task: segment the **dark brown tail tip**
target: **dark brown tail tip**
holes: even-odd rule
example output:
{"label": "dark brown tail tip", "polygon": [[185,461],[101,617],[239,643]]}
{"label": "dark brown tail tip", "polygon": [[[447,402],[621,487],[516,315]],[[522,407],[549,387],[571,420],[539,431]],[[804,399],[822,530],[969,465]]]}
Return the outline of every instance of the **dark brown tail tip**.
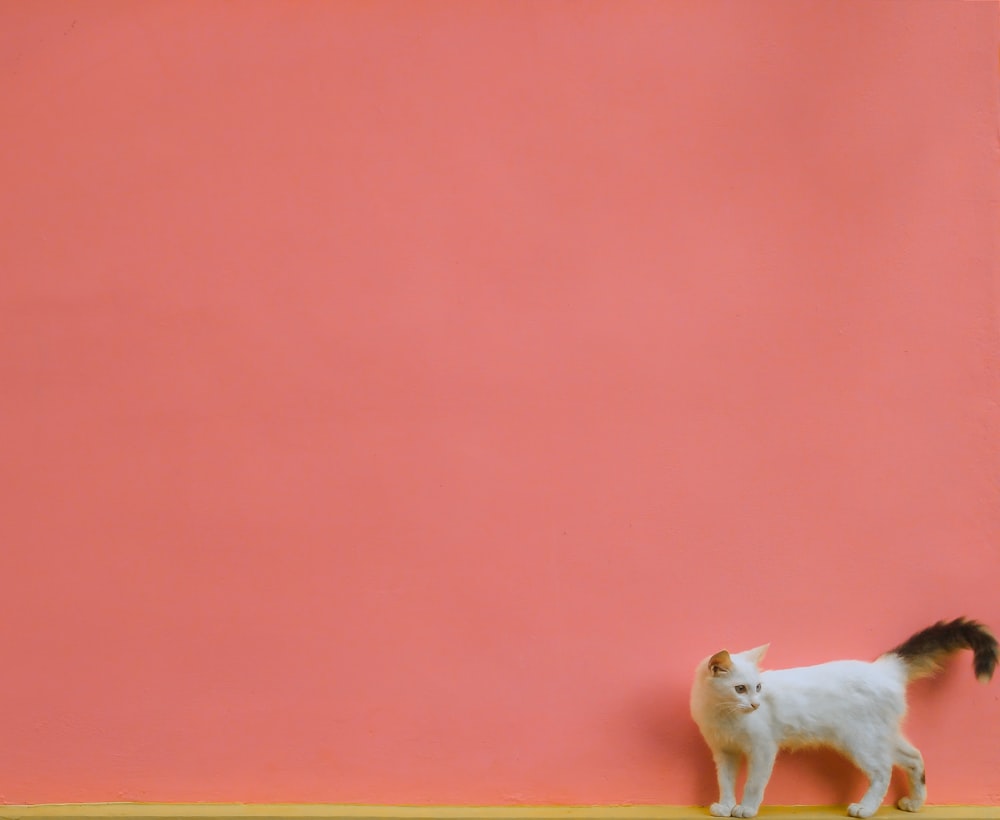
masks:
{"label": "dark brown tail tip", "polygon": [[976,678],[983,683],[988,683],[991,679],[998,663],[998,655],[1000,651],[997,640],[990,631],[983,625],[974,621],[966,621],[966,627],[969,632],[969,642],[974,654],[973,662]]}

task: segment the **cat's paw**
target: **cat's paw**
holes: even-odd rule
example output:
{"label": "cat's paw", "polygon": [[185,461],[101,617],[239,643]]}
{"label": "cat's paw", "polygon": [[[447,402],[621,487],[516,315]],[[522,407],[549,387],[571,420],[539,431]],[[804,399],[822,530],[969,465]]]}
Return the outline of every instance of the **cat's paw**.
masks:
{"label": "cat's paw", "polygon": [[904,796],[897,803],[897,807],[901,810],[911,812],[917,812],[922,808],[923,802],[912,797]]}
{"label": "cat's paw", "polygon": [[738,804],[732,810],[731,815],[732,817],[747,818],[751,818],[757,815],[757,809],[746,805]]}
{"label": "cat's paw", "polygon": [[718,817],[730,817],[735,804],[731,803],[714,803],[708,808],[711,814]]}
{"label": "cat's paw", "polygon": [[859,818],[867,818],[871,816],[875,813],[876,808],[870,808],[861,803],[853,803],[848,806],[847,810],[848,816]]}

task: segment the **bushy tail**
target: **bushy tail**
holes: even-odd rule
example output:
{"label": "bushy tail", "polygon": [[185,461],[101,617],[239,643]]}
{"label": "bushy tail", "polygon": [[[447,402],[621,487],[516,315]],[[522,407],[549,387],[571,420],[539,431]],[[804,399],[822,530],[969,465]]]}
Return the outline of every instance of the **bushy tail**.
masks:
{"label": "bushy tail", "polygon": [[986,683],[991,679],[998,662],[998,644],[996,639],[986,627],[974,621],[963,618],[958,618],[949,622],[941,621],[915,634],[889,652],[899,657],[907,667],[908,679],[912,680],[931,675],[938,671],[943,660],[954,652],[964,649],[972,650],[975,675],[981,682]]}

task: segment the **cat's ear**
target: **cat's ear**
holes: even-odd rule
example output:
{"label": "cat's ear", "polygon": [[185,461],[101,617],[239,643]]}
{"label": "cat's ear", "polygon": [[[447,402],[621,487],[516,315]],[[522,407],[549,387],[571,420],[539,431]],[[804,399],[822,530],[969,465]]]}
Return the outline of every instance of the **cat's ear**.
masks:
{"label": "cat's ear", "polygon": [[769,644],[765,644],[744,652],[745,656],[756,664],[760,663],[769,648]]}
{"label": "cat's ear", "polygon": [[729,674],[732,666],[732,661],[729,653],[725,650],[721,650],[712,656],[708,662],[708,669],[713,677],[718,677],[724,675]]}

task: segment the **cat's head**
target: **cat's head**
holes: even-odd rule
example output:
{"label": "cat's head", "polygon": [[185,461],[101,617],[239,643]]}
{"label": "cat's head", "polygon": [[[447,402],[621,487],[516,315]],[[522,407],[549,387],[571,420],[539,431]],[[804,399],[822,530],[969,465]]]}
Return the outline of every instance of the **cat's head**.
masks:
{"label": "cat's head", "polygon": [[699,667],[698,680],[705,702],[721,713],[734,715],[751,713],[760,707],[762,686],[759,664],[767,650],[768,644],[735,655],[723,649],[710,657]]}

